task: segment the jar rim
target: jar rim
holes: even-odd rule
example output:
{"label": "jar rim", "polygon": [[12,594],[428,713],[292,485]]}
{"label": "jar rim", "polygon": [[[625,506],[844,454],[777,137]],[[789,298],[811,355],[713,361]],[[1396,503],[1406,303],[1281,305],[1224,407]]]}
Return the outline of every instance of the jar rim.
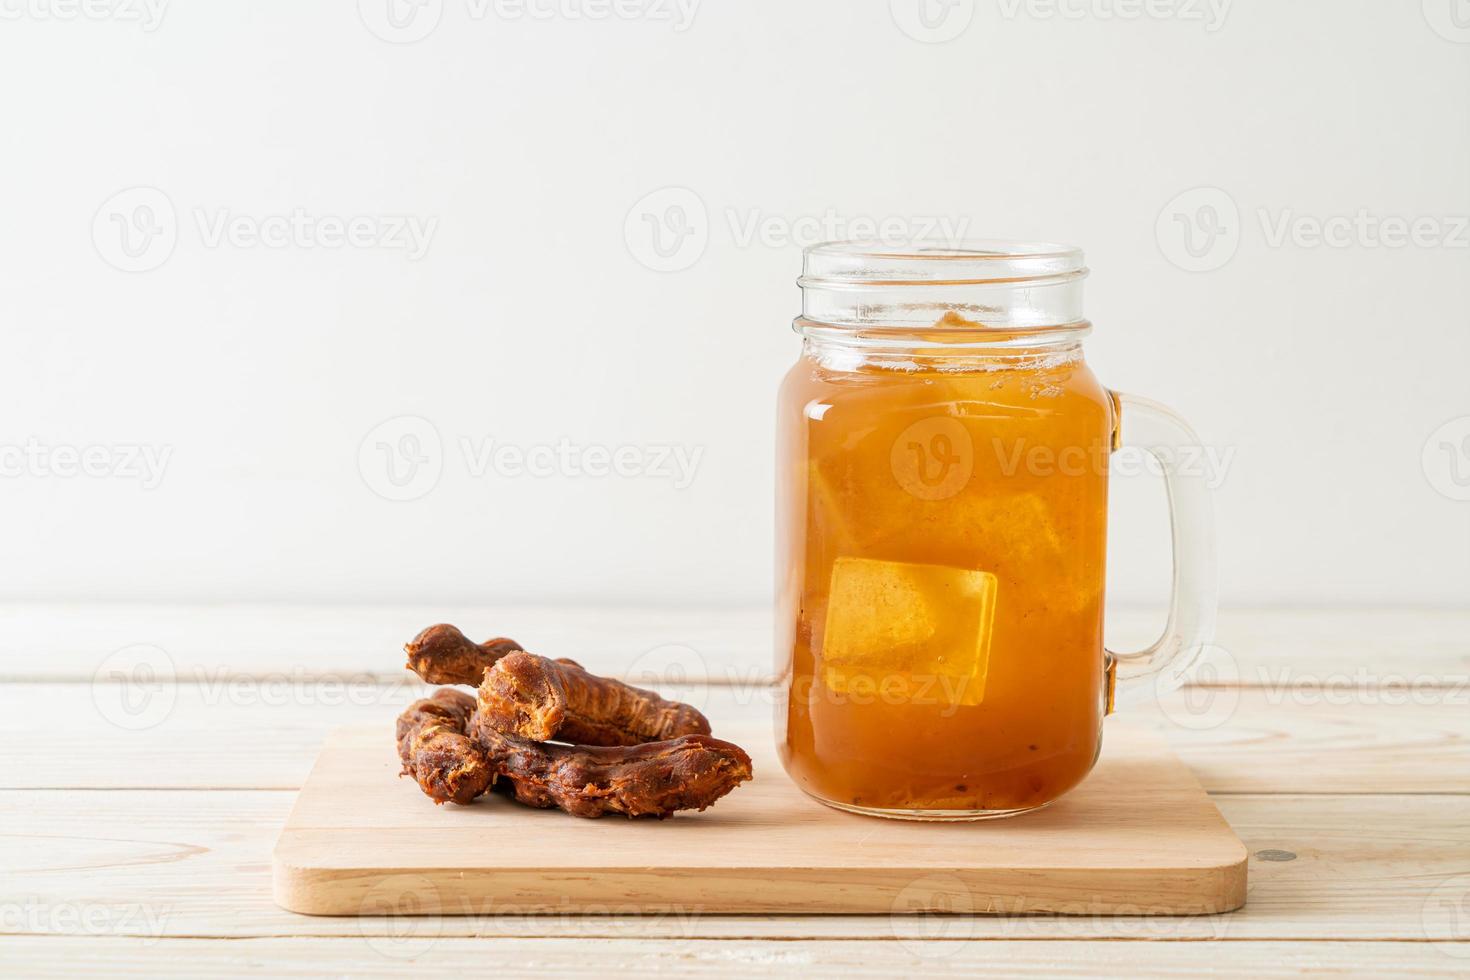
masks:
{"label": "jar rim", "polygon": [[826,328],[928,331],[942,330],[952,343],[969,334],[985,342],[1041,336],[1057,342],[1087,330],[1082,304],[1082,288],[1087,272],[1081,248],[1045,242],[1016,242],[976,239],[914,242],[838,241],[811,246],[804,251],[801,277],[802,313],[795,326],[807,338]]}
{"label": "jar rim", "polygon": [[1087,276],[1082,248],[1054,242],[1029,242],[992,239],[969,239],[950,241],[892,241],[862,240],[828,241],[804,249],[802,274],[797,283],[804,288],[829,286],[970,285],[1030,282],[1059,283]]}

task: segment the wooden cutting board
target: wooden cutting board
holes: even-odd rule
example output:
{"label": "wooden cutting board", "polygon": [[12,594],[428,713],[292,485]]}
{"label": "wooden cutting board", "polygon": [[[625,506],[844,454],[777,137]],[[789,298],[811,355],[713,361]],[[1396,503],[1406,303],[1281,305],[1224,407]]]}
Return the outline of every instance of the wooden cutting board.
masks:
{"label": "wooden cutting board", "polygon": [[531,810],[495,793],[468,807],[434,806],[399,769],[389,722],[372,729],[340,729],[329,737],[276,844],[273,887],[278,904],[293,911],[323,915],[559,913],[902,913],[934,911],[963,913],[1194,914],[1234,910],[1245,902],[1247,852],[1188,769],[1150,732],[1109,719],[1100,763],[1082,786],[1048,808],[1010,819],[941,824],[886,820],[834,811],[807,798],[784,776],[767,732],[763,741],[728,733],[752,752],[756,777],[703,813],[683,813],[669,820],[577,819],[555,811]]}

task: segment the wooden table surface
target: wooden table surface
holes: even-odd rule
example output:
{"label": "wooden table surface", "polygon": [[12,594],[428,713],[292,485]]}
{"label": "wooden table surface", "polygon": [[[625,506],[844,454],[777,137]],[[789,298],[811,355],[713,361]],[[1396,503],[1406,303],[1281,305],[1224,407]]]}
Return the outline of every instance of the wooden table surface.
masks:
{"label": "wooden table surface", "polygon": [[[718,728],[770,713],[768,621],[762,610],[220,606],[26,606],[0,607],[0,919],[0,961],[9,975],[72,974],[86,969],[155,974],[389,975],[472,970],[546,975],[629,972],[892,975],[917,973],[1287,975],[1309,970],[1386,975],[1470,975],[1470,610],[1241,610],[1222,613],[1219,642],[1189,688],[1133,712],[1166,735],[1252,852],[1248,904],[1239,913],[1198,917],[909,916],[726,916],[678,908],[655,915],[510,915],[491,909],[470,917],[337,919],[296,916],[271,904],[271,851],[276,834],[327,730],[342,724],[383,724],[422,690],[401,672],[401,642],[430,621],[458,621],[474,634],[508,633],[541,653],[575,656],[593,669],[659,685],[703,707]],[[1143,636],[1146,617],[1123,612],[1110,623],[1110,636]]]}

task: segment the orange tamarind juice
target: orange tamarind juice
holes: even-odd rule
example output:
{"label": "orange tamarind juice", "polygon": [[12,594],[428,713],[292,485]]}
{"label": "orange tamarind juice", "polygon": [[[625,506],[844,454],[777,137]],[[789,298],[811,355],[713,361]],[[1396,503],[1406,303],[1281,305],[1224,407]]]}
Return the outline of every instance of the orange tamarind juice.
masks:
{"label": "orange tamarind juice", "polygon": [[1002,815],[1048,803],[1081,782],[1096,759],[1105,709],[1102,644],[1108,457],[1114,438],[1114,404],[1083,361],[1080,346],[941,357],[871,357],[809,344],[780,390],[778,431],[777,656],[785,694],[778,708],[778,745],[787,771],[805,792],[835,806],[889,815],[942,818]]}

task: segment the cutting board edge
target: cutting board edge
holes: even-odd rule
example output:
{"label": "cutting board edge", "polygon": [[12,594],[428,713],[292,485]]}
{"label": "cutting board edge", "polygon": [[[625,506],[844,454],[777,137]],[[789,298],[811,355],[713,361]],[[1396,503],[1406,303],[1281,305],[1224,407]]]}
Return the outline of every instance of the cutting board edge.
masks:
{"label": "cutting board edge", "polygon": [[[539,914],[677,914],[693,916],[735,914],[901,914],[929,913],[984,914],[1140,915],[1147,916],[1216,914],[1236,910],[1246,903],[1247,854],[1226,866],[1183,869],[1118,869],[1095,871],[889,868],[867,875],[844,871],[840,878],[818,871],[720,868],[698,869],[703,880],[722,880],[720,896],[711,906],[690,899],[688,887],[679,888],[686,869],[602,872],[596,875],[517,869],[509,872],[457,871],[450,869],[380,869],[368,871],[298,867],[277,859],[274,864],[275,904],[291,912],[320,916]],[[557,902],[529,898],[550,890],[558,892]]]}

